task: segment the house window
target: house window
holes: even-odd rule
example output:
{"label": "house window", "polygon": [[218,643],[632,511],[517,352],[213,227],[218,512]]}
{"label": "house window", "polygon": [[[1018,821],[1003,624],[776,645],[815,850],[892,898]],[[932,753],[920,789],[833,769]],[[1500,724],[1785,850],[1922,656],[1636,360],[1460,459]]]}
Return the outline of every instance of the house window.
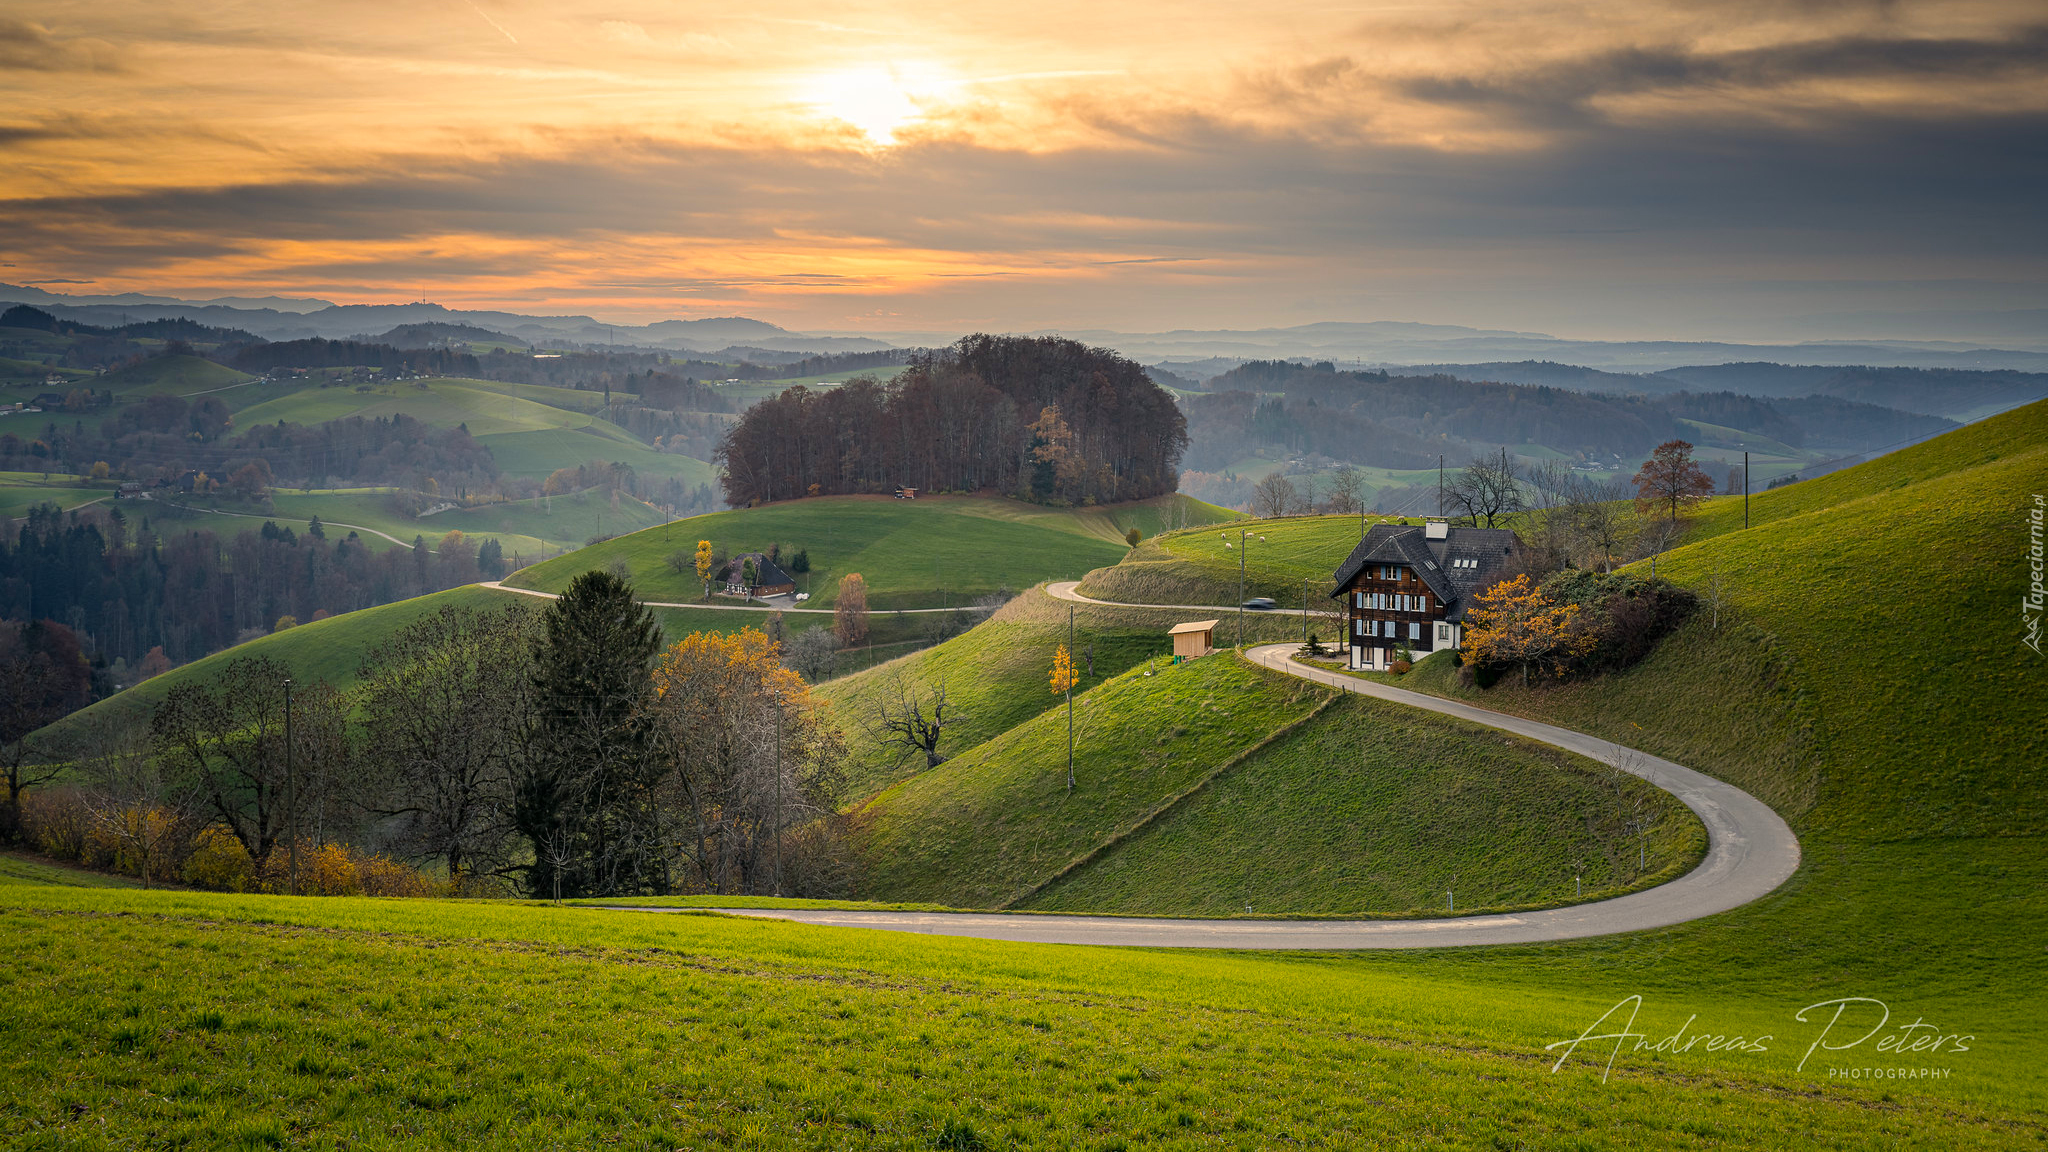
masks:
{"label": "house window", "polygon": [[1420,640],[1422,637],[1422,625],[1416,621],[1409,624],[1409,640]]}
{"label": "house window", "polygon": [[1439,641],[1448,643],[1450,636],[1450,626],[1446,624],[1440,624],[1438,627],[1438,633],[1437,637]]}

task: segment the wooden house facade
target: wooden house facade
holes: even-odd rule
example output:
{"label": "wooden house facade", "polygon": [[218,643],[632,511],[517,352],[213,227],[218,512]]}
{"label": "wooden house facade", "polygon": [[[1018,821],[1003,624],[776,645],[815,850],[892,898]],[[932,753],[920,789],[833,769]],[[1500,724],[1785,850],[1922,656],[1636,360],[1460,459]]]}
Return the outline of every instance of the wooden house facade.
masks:
{"label": "wooden house facade", "polygon": [[1438,520],[1419,526],[1374,525],[1337,571],[1335,596],[1346,600],[1349,668],[1360,670],[1384,670],[1405,650],[1414,659],[1461,644],[1466,612],[1474,595],[1492,585],[1513,561],[1519,544],[1510,530],[1454,527]]}

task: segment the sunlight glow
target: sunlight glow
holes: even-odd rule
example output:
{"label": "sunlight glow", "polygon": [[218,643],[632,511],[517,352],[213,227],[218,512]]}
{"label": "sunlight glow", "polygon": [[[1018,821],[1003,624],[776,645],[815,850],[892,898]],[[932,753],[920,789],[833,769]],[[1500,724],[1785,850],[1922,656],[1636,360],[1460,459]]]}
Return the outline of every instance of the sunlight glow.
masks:
{"label": "sunlight glow", "polygon": [[896,144],[896,131],[927,116],[935,102],[956,85],[933,68],[893,64],[835,72],[815,78],[805,89],[804,100],[818,115],[851,125],[877,146]]}

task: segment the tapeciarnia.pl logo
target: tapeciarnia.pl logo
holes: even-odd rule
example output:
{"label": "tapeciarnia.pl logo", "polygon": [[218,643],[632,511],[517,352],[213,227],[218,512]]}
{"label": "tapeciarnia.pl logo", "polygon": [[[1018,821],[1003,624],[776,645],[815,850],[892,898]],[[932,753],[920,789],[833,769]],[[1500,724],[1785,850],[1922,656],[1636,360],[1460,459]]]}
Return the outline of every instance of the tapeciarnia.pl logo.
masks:
{"label": "tapeciarnia.pl logo", "polygon": [[2048,606],[2048,585],[2044,585],[2044,572],[2048,572],[2048,544],[2044,544],[2044,528],[2048,528],[2048,500],[2038,493],[2033,495],[2031,505],[2028,509],[2028,546],[2026,551],[2030,580],[2022,602],[2022,643],[2040,655],[2044,653],[2041,644],[2041,630],[2044,606]]}

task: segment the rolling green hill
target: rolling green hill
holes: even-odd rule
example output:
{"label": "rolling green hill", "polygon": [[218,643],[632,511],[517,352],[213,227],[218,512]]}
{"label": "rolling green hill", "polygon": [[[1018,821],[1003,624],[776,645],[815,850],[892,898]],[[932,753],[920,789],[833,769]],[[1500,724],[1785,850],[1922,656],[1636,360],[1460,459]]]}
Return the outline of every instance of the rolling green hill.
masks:
{"label": "rolling green hill", "polygon": [[[44,729],[37,737],[59,744],[99,725],[142,722],[176,684],[206,680],[235,659],[259,655],[277,660],[303,680],[321,679],[344,689],[352,685],[364,657],[398,630],[447,604],[484,609],[515,603],[541,610],[547,602],[541,598],[472,585],[338,615],[259,637],[176,668],[113,695]],[[765,629],[773,613],[766,609],[734,611],[718,609],[656,607],[650,608],[671,643],[693,632],[730,632],[745,628]],[[871,619],[872,655],[867,647],[841,653],[841,663],[848,672],[924,644],[918,617],[877,612]],[[787,615],[784,622],[790,631],[831,624],[829,615]]]}
{"label": "rolling green hill", "polygon": [[1601,891],[1661,882],[1690,866],[1704,846],[1703,831],[1674,799],[1637,782],[1619,781],[1621,793],[1654,802],[1663,815],[1638,869],[1634,841],[1622,838],[1609,775],[1587,760],[1393,707],[1352,699],[1222,654],[1176,666],[1156,657],[1075,698],[1076,787],[1065,789],[1066,711],[1056,707],[895,786],[854,811],[869,896],[879,900],[1178,915],[1289,914],[1354,915],[1411,913],[1439,908],[1446,886],[1462,887],[1474,908],[1570,902],[1575,866]]}
{"label": "rolling green hill", "polygon": [[153,357],[136,364],[109,372],[97,378],[93,385],[130,398],[158,392],[189,396],[251,382],[257,378],[201,357],[192,355],[166,355]]}
{"label": "rolling green hill", "polygon": [[[2025,506],[2048,487],[2048,404],[2038,404],[1856,468],[1758,497],[1747,532],[1725,502],[1703,509],[1693,541],[1660,559],[1658,572],[1721,598],[1630,671],[1575,685],[1466,689],[1441,655],[1401,681],[1622,740],[1734,781],[1769,800],[1799,831],[1806,859],[1784,888],[1745,908],[1662,930],[1544,945],[1370,954],[1269,956],[1043,946],[724,919],[479,903],[302,899],[0,885],[0,948],[12,948],[10,1007],[42,1027],[0,1029],[4,1058],[39,1075],[0,1078],[0,1113],[64,1140],[254,1147],[288,1142],[860,1146],[1398,1146],[1636,1148],[2037,1148],[2048,1125],[2048,961],[2038,929],[2048,905],[2048,839],[2041,825],[2043,662],[2021,644],[2014,604],[2027,580]],[[1392,902],[1420,903],[1443,870],[1492,884],[1503,901],[1550,892],[1561,863],[1547,836],[1583,779],[1552,754],[1368,702],[1337,701],[1025,904],[1205,912],[1227,897],[1329,907],[1327,881],[1362,875]],[[1217,656],[1177,668],[1136,668],[1088,692],[1084,806],[1064,794],[1064,719],[1040,712],[885,794],[865,820],[889,851],[876,882],[1013,895],[1128,829],[1154,796],[1186,785],[1317,706],[1321,691]],[[1819,1050],[1811,1007],[1847,996],[1882,1002],[1892,1024],[1968,1035],[1968,1051]],[[1769,1036],[1763,1054],[1695,1044],[1584,1052],[1557,1072],[1555,1047],[1639,995],[1641,1037]],[[896,667],[976,667],[964,637]],[[1022,658],[998,677],[1020,702],[1040,673]],[[1383,865],[1356,831],[1382,835]]]}
{"label": "rolling green hill", "polygon": [[702,585],[691,569],[677,574],[668,563],[672,553],[693,551],[697,539],[709,539],[728,555],[780,545],[785,554],[806,550],[813,570],[798,581],[812,592],[811,606],[826,607],[835,602],[839,577],[856,571],[865,577],[870,608],[960,606],[1004,586],[1017,591],[1047,579],[1074,578],[1095,567],[1117,562],[1128,550],[1121,533],[1132,526],[1149,535],[1175,516],[1195,521],[1228,519],[1232,513],[1179,496],[1095,508],[1057,509],[994,497],[937,495],[906,502],[883,496],[834,496],[791,501],[694,517],[663,528],[645,530],[522,571],[507,581],[515,586],[560,592],[580,572],[621,560],[647,599],[686,601],[702,598]]}
{"label": "rolling green hill", "polygon": [[[1251,521],[1225,529],[1190,529],[1147,541],[1112,567],[1090,572],[1078,590],[1089,597],[1128,603],[1233,605],[1239,602],[1239,562],[1240,532],[1249,529],[1254,535],[1246,544],[1243,597],[1268,596],[1284,608],[1300,609],[1306,584],[1312,612],[1325,605],[1333,572],[1362,536],[1360,516],[1339,515],[1296,517]],[[1414,518],[1370,516],[1366,523],[1421,523]]]}
{"label": "rolling green hill", "polygon": [[539,479],[560,468],[601,461],[630,464],[642,477],[674,476],[693,486],[712,480],[711,466],[695,458],[655,451],[627,431],[591,413],[528,398],[512,386],[464,380],[436,379],[338,387],[299,387],[235,412],[238,428],[281,420],[308,425],[355,416],[371,418],[403,413],[437,427],[463,426],[490,450],[500,469],[510,475]]}
{"label": "rolling green hill", "polygon": [[[1450,892],[1459,910],[1535,907],[1598,899],[1673,879],[1695,864],[1705,847],[1705,829],[1675,798],[1584,758],[1416,710],[1347,694],[1305,724],[1255,752],[1196,794],[1018,905],[1035,910],[1195,916],[1441,914]],[[1632,837],[1624,826],[1630,803],[1639,798],[1658,814],[1648,838]],[[1163,723],[1155,714],[1131,717],[1137,727]]]}
{"label": "rolling green hill", "polygon": [[1228,752],[1255,744],[1280,728],[1298,723],[1328,704],[1335,694],[1298,680],[1286,679],[1227,656],[1172,666],[1155,660],[1076,698],[1076,788],[1066,790],[1067,722],[1064,709],[1042,714],[882,793],[854,812],[866,869],[865,895],[884,900],[924,901],[968,907],[1001,907],[1023,899],[1066,867],[1221,768]]}
{"label": "rolling green hill", "polygon": [[[1049,671],[1057,646],[1067,642],[1071,609],[1078,691],[1083,693],[1148,659],[1172,653],[1167,627],[1194,617],[1190,613],[1066,604],[1034,589],[1023,593],[967,633],[862,672],[822,685],[819,695],[831,702],[848,740],[846,800],[858,803],[905,776],[925,770],[923,757],[905,757],[900,749],[883,744],[871,731],[874,711],[884,701],[895,702],[906,689],[926,695],[943,686],[955,720],[938,745],[939,754],[951,757],[1004,733],[1061,702],[1049,692]],[[1299,620],[1275,615],[1254,615],[1248,621],[1247,638],[1254,643],[1298,636]]]}

